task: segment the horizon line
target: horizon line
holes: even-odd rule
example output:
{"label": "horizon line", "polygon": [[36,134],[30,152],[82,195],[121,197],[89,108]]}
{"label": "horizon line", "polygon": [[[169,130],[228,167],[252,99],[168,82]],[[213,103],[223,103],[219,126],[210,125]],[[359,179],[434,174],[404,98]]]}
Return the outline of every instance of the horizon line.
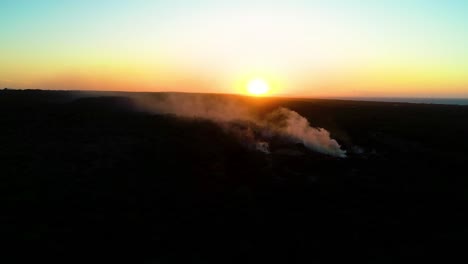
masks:
{"label": "horizon line", "polygon": [[91,92],[114,93],[170,93],[193,94],[202,94],[225,95],[235,95],[248,97],[261,98],[278,98],[301,99],[348,99],[346,98],[355,99],[407,99],[436,99],[459,100],[468,100],[468,96],[464,97],[430,96],[314,96],[302,96],[283,94],[278,94],[270,96],[266,95],[258,96],[254,96],[246,94],[238,93],[231,93],[227,92],[223,93],[215,92],[189,92],[166,90],[168,91],[148,91],[142,90],[138,91],[120,90],[87,90],[65,89],[54,89],[32,88],[17,88],[4,87],[0,91],[10,90],[11,91],[45,91],[68,92]]}

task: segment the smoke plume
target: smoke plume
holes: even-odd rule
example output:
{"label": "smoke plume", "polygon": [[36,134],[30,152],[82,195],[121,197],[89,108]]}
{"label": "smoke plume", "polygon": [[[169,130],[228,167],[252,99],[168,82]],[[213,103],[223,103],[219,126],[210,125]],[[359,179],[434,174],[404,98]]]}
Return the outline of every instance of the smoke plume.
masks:
{"label": "smoke plume", "polygon": [[283,107],[277,109],[264,115],[259,115],[251,110],[241,99],[237,98],[211,95],[173,93],[161,94],[157,97],[145,96],[134,98],[143,109],[158,113],[171,114],[184,117],[201,118],[211,120],[217,123],[228,133],[236,137],[248,147],[266,153],[270,153],[268,142],[275,136],[279,136],[293,143],[301,143],[310,150],[333,156],[342,158],[346,157],[346,152],[342,150],[338,142],[330,137],[330,133],[325,129],[311,127],[308,120],[296,112]]}
{"label": "smoke plume", "polygon": [[330,137],[330,133],[326,130],[322,128],[317,128],[311,127],[307,119],[294,111],[281,107],[267,115],[263,122],[266,127],[270,130],[288,137],[294,141],[303,143],[308,148],[315,151],[337,157],[346,157],[346,152],[342,150],[338,142]]}

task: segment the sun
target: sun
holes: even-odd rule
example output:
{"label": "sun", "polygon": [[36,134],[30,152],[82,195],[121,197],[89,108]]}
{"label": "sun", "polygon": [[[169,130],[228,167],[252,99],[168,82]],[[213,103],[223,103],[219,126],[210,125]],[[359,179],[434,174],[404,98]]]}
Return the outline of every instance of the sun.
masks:
{"label": "sun", "polygon": [[253,95],[258,96],[264,95],[268,93],[270,89],[270,87],[267,82],[262,79],[256,78],[258,79],[253,79],[249,81],[247,85],[247,89],[248,93]]}

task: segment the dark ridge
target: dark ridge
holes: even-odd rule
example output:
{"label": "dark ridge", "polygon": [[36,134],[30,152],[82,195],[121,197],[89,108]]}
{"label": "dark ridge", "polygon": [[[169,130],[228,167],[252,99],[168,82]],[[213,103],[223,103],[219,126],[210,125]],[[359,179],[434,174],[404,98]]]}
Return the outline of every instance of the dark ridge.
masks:
{"label": "dark ridge", "polygon": [[[262,113],[281,106],[288,107],[306,117],[314,126],[326,128],[348,151],[348,158],[340,159],[309,151],[301,144],[272,141],[272,154],[267,154],[250,149],[215,123],[207,120],[184,118],[135,110],[132,93],[86,93],[59,91],[2,91],[0,95],[0,209],[0,231],[5,263],[24,262],[29,258],[60,262],[197,263],[398,263],[410,260],[417,262],[432,260],[467,262],[464,245],[468,242],[467,179],[465,172],[467,163],[468,107],[449,106],[320,100],[232,97]],[[12,261],[6,261],[6,255],[12,255]],[[229,98],[229,95],[207,95]],[[163,96],[151,93],[147,96]]]}

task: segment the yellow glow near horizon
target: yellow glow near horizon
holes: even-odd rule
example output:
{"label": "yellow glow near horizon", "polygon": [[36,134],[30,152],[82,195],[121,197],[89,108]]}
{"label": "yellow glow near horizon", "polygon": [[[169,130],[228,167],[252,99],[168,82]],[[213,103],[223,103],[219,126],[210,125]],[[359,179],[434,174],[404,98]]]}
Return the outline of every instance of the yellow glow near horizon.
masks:
{"label": "yellow glow near horizon", "polygon": [[261,95],[258,88],[249,89],[249,82],[258,77],[267,82],[267,96],[319,97],[414,97],[468,97],[468,37],[466,33],[468,4],[452,3],[441,1],[431,4],[407,1],[324,1],[266,1],[262,0],[240,1],[162,1],[118,1],[111,6],[100,1],[45,1],[40,6],[13,0],[2,6],[7,12],[0,17],[2,44],[0,48],[0,90],[4,87],[23,89],[33,88],[61,90],[154,91],[167,91]]}
{"label": "yellow glow near horizon", "polygon": [[262,79],[256,78],[258,79],[253,79],[248,82],[247,87],[247,91],[252,95],[259,96],[267,94],[270,90],[270,87],[267,82]]}

